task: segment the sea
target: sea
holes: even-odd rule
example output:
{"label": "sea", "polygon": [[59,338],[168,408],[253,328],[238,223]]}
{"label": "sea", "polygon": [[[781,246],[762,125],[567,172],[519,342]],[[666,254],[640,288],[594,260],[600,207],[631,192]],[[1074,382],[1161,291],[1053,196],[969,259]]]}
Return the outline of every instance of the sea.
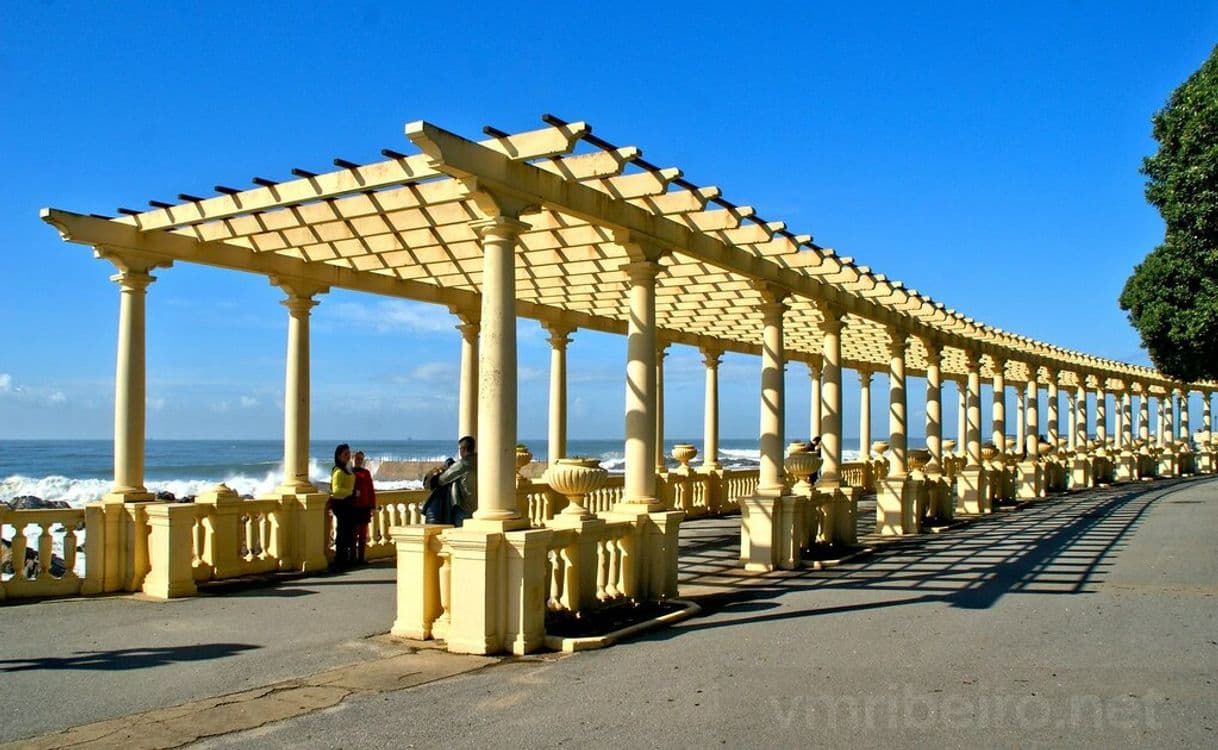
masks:
{"label": "sea", "polygon": [[[145,484],[151,492],[169,491],[177,497],[199,494],[221,481],[242,495],[260,495],[281,483],[283,446],[280,440],[148,440],[145,452]],[[100,499],[111,487],[113,472],[113,443],[108,440],[0,440],[0,502],[21,496],[35,496],[48,501],[65,501],[74,508]],[[455,440],[357,440],[349,441],[353,450],[364,450],[373,473],[382,461],[411,460],[441,462],[456,452]],[[570,440],[567,454],[597,457],[614,474],[625,471],[622,440]],[[752,468],[759,465],[758,440],[754,439],[721,439],[719,461],[727,468]],[[311,441],[309,479],[324,487],[328,482],[335,441]],[[545,438],[520,441],[530,446],[536,460],[545,460]],[[383,489],[417,488],[418,481],[376,482]],[[844,440],[843,461],[853,460],[857,455],[857,441]],[[666,456],[677,443],[691,443],[701,448],[701,439],[673,439],[665,441]],[[690,464],[700,466],[701,455]]]}

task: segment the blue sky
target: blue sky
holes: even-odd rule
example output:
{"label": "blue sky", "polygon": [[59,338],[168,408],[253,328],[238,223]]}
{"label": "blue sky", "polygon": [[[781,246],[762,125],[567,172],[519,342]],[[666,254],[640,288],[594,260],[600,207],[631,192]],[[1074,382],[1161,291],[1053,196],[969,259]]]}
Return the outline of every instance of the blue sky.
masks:
{"label": "blue sky", "polygon": [[[333,157],[372,162],[383,147],[406,149],[402,123],[421,118],[473,137],[487,123],[508,131],[538,127],[541,112],[588,121],[610,142],[639,145],[654,164],[680,166],[694,183],[720,185],[725,196],[988,323],[1073,348],[1137,363],[1147,360],[1115,299],[1133,266],[1162,236],[1162,221],[1143,200],[1139,163],[1154,150],[1148,118],[1218,42],[1218,7],[1211,2],[990,4],[936,3],[931,10],[884,4],[611,3],[587,9],[572,5],[356,3],[166,4],[52,2],[11,4],[0,27],[0,218],[6,326],[0,337],[0,438],[109,437],[111,428],[117,294],[108,265],[38,221],[42,205],[100,214],[263,177],[287,178],[290,168],[325,169]],[[279,437],[286,314],[266,279],[180,264],[160,272],[148,295],[149,437]],[[335,291],[313,313],[313,436],[320,438],[447,438],[454,432],[458,336],[446,310]],[[621,436],[623,339],[581,331],[570,348],[572,437]],[[667,433],[695,438],[701,434],[702,372],[695,351],[675,346],[669,359]],[[521,435],[544,436],[548,347],[535,321],[521,322]],[[758,360],[729,355],[723,373],[723,435],[745,438],[757,432]],[[788,374],[789,434],[807,433],[808,379],[800,365]],[[882,434],[884,380],[876,378],[873,432]],[[846,422],[856,420],[857,390],[848,377]],[[911,413],[922,414],[920,380],[911,386]],[[954,426],[954,398],[948,393],[946,423]]]}

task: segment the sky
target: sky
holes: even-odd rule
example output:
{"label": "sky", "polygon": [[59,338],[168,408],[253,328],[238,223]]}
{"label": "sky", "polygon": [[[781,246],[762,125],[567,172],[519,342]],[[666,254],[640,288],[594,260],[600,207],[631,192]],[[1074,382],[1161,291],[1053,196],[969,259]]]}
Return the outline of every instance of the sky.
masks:
{"label": "sky", "polygon": [[[0,439],[111,436],[118,295],[111,267],[38,220],[41,206],[107,214],[185,193],[210,195],[213,184],[246,186],[253,175],[285,180],[294,166],[321,172],[337,157],[371,163],[384,147],[410,151],[402,125],[420,118],[473,138],[488,124],[510,132],[539,127],[542,112],[587,122],[609,142],[638,145],[653,164],[681,167],[692,183],[720,186],[726,197],[984,322],[1049,342],[1125,362],[1149,363],[1116,299],[1133,266],[1162,239],[1163,222],[1143,198],[1142,158],[1155,151],[1149,118],[1218,43],[1218,6],[1211,2],[938,3],[920,9],[904,3],[561,3],[41,3],[9,3],[0,22],[0,268],[6,324],[0,334]],[[148,437],[157,438],[280,438],[287,319],[280,293],[261,277],[179,264],[160,271],[148,294]],[[442,308],[337,290],[321,297],[312,325],[312,431],[314,438],[448,438],[456,431],[457,320]],[[623,430],[625,340],[581,330],[569,349],[571,438],[618,438]],[[667,436],[701,438],[703,371],[697,351],[674,346],[666,363]],[[549,347],[536,321],[520,321],[520,436],[545,437]],[[759,359],[729,354],[721,370],[722,435],[743,438],[758,434]],[[803,365],[790,366],[787,391],[788,435],[808,433],[809,380]],[[883,376],[873,383],[873,435],[884,433]],[[846,433],[857,420],[857,387],[846,375]],[[922,385],[910,384],[912,422],[920,425]],[[956,404],[948,386],[944,419],[950,433]]]}

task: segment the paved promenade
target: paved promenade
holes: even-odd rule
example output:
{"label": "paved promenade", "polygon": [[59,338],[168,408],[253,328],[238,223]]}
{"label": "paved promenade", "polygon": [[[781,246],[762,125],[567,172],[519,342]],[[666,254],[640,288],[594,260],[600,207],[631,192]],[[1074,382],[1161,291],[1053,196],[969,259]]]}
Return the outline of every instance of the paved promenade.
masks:
{"label": "paved promenade", "polygon": [[393,619],[391,567],[164,604],[121,597],[0,607],[0,742],[97,722],[89,728],[39,738],[32,746],[165,747],[204,737],[202,747],[422,747],[795,746],[1057,747],[1214,746],[1218,732],[1218,478],[1135,485],[1053,499],[984,519],[947,534],[897,542],[839,568],[745,577],[737,569],[735,520],[694,521],[683,528],[682,594],[699,598],[705,615],[603,651],[513,659],[461,657],[380,638]]}

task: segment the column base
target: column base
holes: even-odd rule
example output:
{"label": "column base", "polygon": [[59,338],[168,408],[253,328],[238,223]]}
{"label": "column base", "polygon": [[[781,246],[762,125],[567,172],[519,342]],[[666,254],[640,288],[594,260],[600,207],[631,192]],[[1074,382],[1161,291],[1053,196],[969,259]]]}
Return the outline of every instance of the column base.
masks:
{"label": "column base", "polygon": [[939,471],[930,471],[925,474],[924,484],[927,506],[926,519],[938,522],[948,522],[952,520],[954,513],[954,504],[951,500],[949,489],[950,485],[945,475]]}
{"label": "column base", "polygon": [[987,488],[988,473],[983,467],[978,466],[963,468],[957,477],[956,484],[956,509],[959,513],[975,515],[992,512],[992,506]]}
{"label": "column base", "polygon": [[1117,457],[1115,465],[1115,480],[1118,482],[1126,482],[1135,480],[1137,475],[1136,466],[1137,462],[1136,457],[1132,452],[1126,450],[1121,452]]}
{"label": "column base", "polygon": [[1071,460],[1069,487],[1070,491],[1080,491],[1089,488],[1092,484],[1092,464],[1089,458],[1084,454],[1076,454]]}
{"label": "column base", "polygon": [[1178,475],[1178,467],[1175,452],[1165,450],[1158,458],[1157,467],[1157,475],[1163,477],[1174,477]]}
{"label": "column base", "polygon": [[1024,460],[1019,465],[1018,498],[1024,500],[1035,499],[1043,496],[1045,469],[1040,463],[1034,460]]}
{"label": "column base", "polygon": [[784,495],[754,494],[740,499],[741,513],[741,545],[740,560],[747,572],[767,572],[777,569],[794,569],[799,566],[801,559],[800,549],[808,543],[804,530],[806,526],[807,498],[797,495]]}
{"label": "column base", "polygon": [[876,499],[876,533],[885,536],[892,536],[916,533],[919,529],[916,514],[917,495],[920,483],[908,476],[889,476],[879,482]]}
{"label": "column base", "polygon": [[116,491],[112,490],[101,497],[102,504],[116,504],[131,503],[152,502],[156,501],[155,495],[145,490],[124,490]]}

